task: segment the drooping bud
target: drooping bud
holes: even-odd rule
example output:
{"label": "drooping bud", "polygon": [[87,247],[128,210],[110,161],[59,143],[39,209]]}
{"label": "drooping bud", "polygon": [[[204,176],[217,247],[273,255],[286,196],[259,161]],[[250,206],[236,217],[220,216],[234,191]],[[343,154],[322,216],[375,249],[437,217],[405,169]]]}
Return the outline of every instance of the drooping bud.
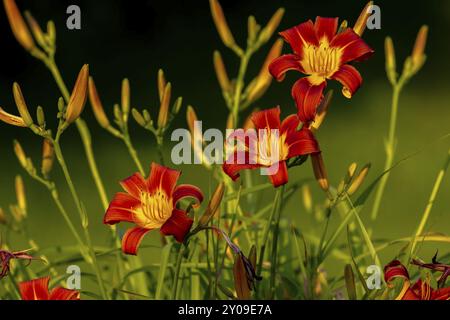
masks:
{"label": "drooping bud", "polygon": [[65,117],[66,123],[70,124],[79,118],[84,108],[86,101],[87,97],[87,93],[89,78],[89,67],[86,63],[80,71],[69,101],[66,112]]}
{"label": "drooping bud", "polygon": [[369,164],[364,167],[363,167],[358,175],[348,189],[347,192],[349,195],[353,195],[361,186],[365,180],[369,172],[371,165]]}
{"label": "drooping bud", "polygon": [[30,51],[35,48],[35,44],[33,39],[25,22],[14,0],[3,0],[4,6],[6,11],[10,26],[15,37],[18,42],[28,51]]}
{"label": "drooping bud", "polygon": [[221,182],[217,187],[213,194],[209,203],[204,213],[200,219],[198,224],[200,225],[198,226],[206,226],[215,214],[217,211],[221,203],[224,193],[225,187],[223,182]]}
{"label": "drooping bud", "polygon": [[318,181],[319,185],[324,191],[328,191],[329,187],[328,177],[321,153],[316,153],[311,155],[312,164],[314,173],[317,181]]}
{"label": "drooping bud", "polygon": [[217,78],[221,88],[223,92],[231,92],[231,83],[228,76],[223,60],[219,51],[214,51],[213,59],[214,61],[214,66]]}
{"label": "drooping bud", "polygon": [[389,80],[393,85],[397,83],[396,58],[395,51],[393,42],[391,37],[387,37],[385,40],[385,50],[386,68],[386,72]]}
{"label": "drooping bud", "polygon": [[32,119],[27,106],[21,90],[19,85],[15,82],[13,85],[13,92],[14,98],[16,105],[21,117],[23,120],[26,126],[28,126],[28,127],[33,125],[33,119]]}
{"label": "drooping bud", "polygon": [[277,29],[283,17],[285,10],[284,8],[279,8],[271,18],[266,26],[262,30],[260,34],[259,39],[260,44],[263,44],[267,42],[272,36]]}
{"label": "drooping bud", "polygon": [[353,29],[357,35],[362,36],[366,28],[367,24],[367,22],[370,16],[371,8],[373,5],[373,1],[369,1],[364,8],[356,22],[353,28]]}
{"label": "drooping bud", "polygon": [[235,46],[235,40],[230,30],[221,6],[218,0],[210,0],[210,7],[212,16],[219,35],[226,47],[231,47]]}
{"label": "drooping bud", "polygon": [[162,129],[166,127],[168,120],[169,111],[169,107],[171,99],[171,85],[172,84],[168,83],[165,88],[162,101],[161,101],[158,118],[158,128]]}
{"label": "drooping bud", "polygon": [[52,142],[48,139],[44,139],[42,151],[42,156],[41,171],[44,177],[48,176],[52,169],[54,161],[54,148]]}
{"label": "drooping bud", "polygon": [[95,83],[92,77],[89,77],[89,98],[95,117],[100,125],[101,127],[106,128],[110,127],[110,123],[108,118],[104,110],[103,106],[99,97],[98,92],[96,88]]}
{"label": "drooping bud", "polygon": [[261,97],[266,91],[269,87],[271,83],[273,78],[269,72],[268,68],[270,64],[274,59],[278,58],[281,54],[283,46],[283,39],[277,39],[269,52],[261,69],[256,79],[255,84],[251,88],[248,93],[247,99],[248,103],[252,103]]}
{"label": "drooping bud", "polygon": [[0,120],[10,125],[16,126],[19,127],[27,127],[27,126],[22,118],[11,114],[7,112],[0,107]]}

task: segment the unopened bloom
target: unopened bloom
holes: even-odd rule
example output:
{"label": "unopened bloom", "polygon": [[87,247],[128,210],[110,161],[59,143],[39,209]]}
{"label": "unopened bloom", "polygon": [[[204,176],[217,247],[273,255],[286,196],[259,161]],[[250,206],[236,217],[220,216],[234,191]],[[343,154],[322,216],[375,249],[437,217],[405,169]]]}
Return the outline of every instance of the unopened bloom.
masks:
{"label": "unopened bloom", "polygon": [[269,67],[270,73],[279,81],[283,80],[286,72],[290,70],[296,70],[308,76],[299,80],[292,86],[292,95],[296,102],[300,119],[303,123],[308,123],[314,120],[317,107],[322,99],[324,90],[327,84],[327,80],[331,79],[339,81],[343,86],[342,92],[345,97],[351,98],[361,85],[363,80],[357,69],[347,63],[354,61],[361,61],[371,56],[374,52],[352,28],[346,28],[338,33],[338,18],[329,18],[317,17],[315,23],[310,20],[280,33],[283,38],[290,44],[294,54],[286,54],[274,60]]}
{"label": "unopened bloom", "polygon": [[160,232],[165,235],[173,235],[178,242],[183,242],[186,235],[191,228],[193,221],[188,215],[186,211],[178,208],[177,205],[180,200],[187,197],[194,198],[199,205],[203,199],[203,195],[200,189],[192,185],[176,185],[181,172],[153,163],[149,177],[145,180],[141,174],[137,173],[121,182],[121,185],[127,193],[122,192],[116,193],[108,208],[104,218],[104,224],[112,225],[122,222],[130,222],[135,224],[136,226],[128,230],[123,237],[122,242],[122,249],[125,254],[136,255],[140,244],[144,236],[150,231],[156,229],[160,229]]}
{"label": "unopened bloom", "polygon": [[257,132],[256,134],[249,134],[241,129],[230,135],[229,139],[236,138],[245,145],[244,150],[236,149],[223,165],[224,172],[234,180],[238,179],[240,171],[246,169],[266,168],[270,180],[276,188],[288,182],[287,161],[291,158],[320,152],[319,146],[311,131],[305,126],[299,131],[300,121],[296,114],[288,117],[282,122],[280,122],[280,107],[270,109],[256,112],[251,117]]}
{"label": "unopened bloom", "polygon": [[80,295],[79,291],[66,289],[62,287],[57,287],[49,291],[49,286],[50,276],[42,278],[20,283],[19,287],[22,300],[80,300]]}
{"label": "unopened bloom", "polygon": [[445,288],[435,289],[431,287],[429,279],[425,281],[419,279],[415,284],[411,285],[410,277],[406,267],[402,265],[400,261],[396,260],[386,266],[384,270],[385,281],[389,284],[392,280],[396,278],[400,278],[404,279],[403,287],[400,293],[396,298],[396,300],[450,300],[450,287]]}

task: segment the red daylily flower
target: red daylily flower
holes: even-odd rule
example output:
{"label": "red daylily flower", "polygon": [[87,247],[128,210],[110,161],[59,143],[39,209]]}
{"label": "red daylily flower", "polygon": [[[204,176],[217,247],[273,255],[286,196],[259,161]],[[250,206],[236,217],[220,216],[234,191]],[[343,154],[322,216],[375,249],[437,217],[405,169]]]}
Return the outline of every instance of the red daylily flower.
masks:
{"label": "red daylily flower", "polygon": [[123,237],[122,242],[122,249],[125,254],[136,255],[141,241],[148,232],[155,229],[160,229],[160,232],[165,235],[173,235],[178,242],[182,242],[192,226],[193,220],[187,216],[187,212],[176,207],[180,200],[187,197],[193,197],[199,205],[203,200],[203,195],[200,189],[192,185],[176,185],[181,172],[153,163],[152,162],[150,176],[145,180],[141,174],[137,173],[121,182],[121,185],[127,193],[120,192],[115,195],[108,208],[104,218],[104,224],[112,225],[122,222],[130,222],[136,224],[136,226],[128,230]]}
{"label": "red daylily flower", "polygon": [[[256,112],[250,117],[257,131],[256,134],[248,134],[256,131],[252,130],[245,131],[242,129],[236,130],[229,138],[238,140],[244,144],[244,150],[235,150],[223,165],[223,169],[226,174],[235,181],[239,178],[239,171],[246,169],[267,168],[270,181],[276,188],[288,182],[287,161],[291,158],[320,152],[318,144],[311,131],[305,126],[299,131],[300,120],[296,115],[292,115],[286,118],[280,124],[280,106],[267,110]],[[238,160],[243,158],[245,161]]]}
{"label": "red daylily flower", "polygon": [[20,283],[19,287],[22,300],[80,300],[80,295],[79,291],[66,289],[62,287],[57,287],[50,291],[48,289],[50,277],[42,278]]}
{"label": "red daylily flower", "polygon": [[327,79],[338,80],[343,86],[342,92],[345,97],[351,98],[361,85],[363,80],[357,69],[347,63],[354,61],[361,61],[370,57],[375,52],[351,28],[347,28],[338,33],[338,18],[329,18],[317,17],[314,24],[311,20],[279,33],[290,45],[294,54],[285,54],[274,60],[269,67],[270,73],[279,81],[283,80],[286,72],[290,70],[296,70],[308,76],[299,80],[292,86],[292,95],[297,104],[299,119],[306,124],[314,120],[316,110],[323,96],[323,92],[327,84]]}
{"label": "red daylily flower", "polygon": [[395,300],[450,300],[450,287],[437,289],[433,289],[430,285],[429,281],[418,280],[415,284],[411,286],[410,276],[406,268],[402,265],[400,261],[396,260],[386,266],[384,270],[385,281],[389,284],[392,280],[396,278],[400,278],[404,279],[403,287],[400,293]]}

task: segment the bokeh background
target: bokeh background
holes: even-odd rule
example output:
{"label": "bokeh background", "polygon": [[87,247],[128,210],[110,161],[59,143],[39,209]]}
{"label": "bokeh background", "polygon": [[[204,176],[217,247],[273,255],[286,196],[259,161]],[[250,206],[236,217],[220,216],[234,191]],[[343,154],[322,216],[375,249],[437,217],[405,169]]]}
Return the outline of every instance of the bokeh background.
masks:
{"label": "bokeh background", "polygon": [[[450,2],[441,0],[423,1],[377,1],[382,11],[382,29],[365,32],[364,38],[377,52],[372,59],[358,66],[366,82],[358,93],[350,102],[337,93],[330,113],[318,136],[332,183],[337,184],[351,162],[372,163],[371,180],[381,172],[384,162],[384,139],[387,134],[390,109],[390,87],[384,72],[384,39],[388,34],[394,39],[399,67],[412,49],[417,32],[423,23],[431,26],[427,50],[428,60],[424,68],[405,89],[401,98],[398,123],[398,139],[397,160],[419,150],[423,151],[394,170],[387,186],[378,220],[374,227],[374,237],[392,239],[409,236],[414,232],[425,207],[435,179],[450,146],[449,139],[435,142],[450,131],[450,63],[450,45],[447,40],[450,29]],[[175,95],[184,97],[185,104],[193,104],[205,127],[224,128],[227,114],[211,63],[213,50],[218,49],[222,52],[230,75],[237,74],[237,59],[221,43],[210,16],[208,1],[140,0],[56,1],[52,0],[17,1],[19,8],[30,10],[42,25],[51,18],[57,25],[57,60],[67,84],[71,87],[82,64],[88,63],[105,107],[112,118],[112,104],[120,101],[120,83],[127,76],[131,82],[133,107],[147,107],[157,116],[156,76],[158,68],[163,68],[173,85]],[[29,131],[0,124],[0,205],[5,209],[15,201],[14,178],[16,174],[24,175],[27,192],[31,235],[44,247],[73,243],[46,190],[26,176],[12,152],[12,139],[18,139],[38,166],[40,162],[41,141]],[[50,126],[57,109],[58,90],[51,76],[44,66],[25,52],[13,38],[2,5],[0,11],[0,105],[8,111],[15,112],[11,89],[14,80],[21,84],[30,109],[43,105]],[[252,13],[260,24],[265,24],[277,8],[285,6],[286,12],[280,31],[316,16],[337,16],[354,23],[366,1],[307,1],[295,0],[271,1],[249,0],[223,0],[222,4],[230,26],[238,42],[244,46],[247,32],[247,17]],[[76,184],[89,213],[92,233],[97,244],[104,244],[110,234],[102,224],[103,212],[87,166],[77,130],[73,128],[64,135],[63,147]],[[91,109],[88,105],[83,115],[92,131],[95,152],[109,196],[121,188],[117,182],[136,171],[124,145],[99,127],[93,117]],[[445,179],[426,230],[446,233],[450,232],[450,176]],[[266,95],[255,106],[265,109],[280,104],[286,114],[294,112],[294,106],[289,94],[290,86],[298,75],[290,74],[283,83],[273,83]],[[143,162],[148,166],[156,159],[154,138],[136,125],[131,125],[132,136]],[[300,205],[300,191],[287,205],[287,213],[305,230],[316,227]],[[211,178],[200,166],[185,166],[182,181],[194,182],[209,191]],[[82,9],[82,30],[72,32],[66,28],[66,7],[77,3]],[[248,82],[258,71],[271,45],[267,45],[251,62]],[[53,174],[74,218],[78,218],[73,208],[60,172],[57,167]],[[313,176],[309,163],[289,173],[293,180]],[[423,247],[423,259],[430,259],[436,248],[448,253],[448,246],[429,244]],[[184,108],[173,127],[186,127]],[[312,184],[315,199],[322,202],[323,196],[316,185]],[[386,264],[395,251],[387,250],[381,256]],[[154,234],[145,243],[158,243]],[[363,210],[362,216],[366,221],[370,210]],[[25,244],[17,237],[17,250]],[[166,160],[171,151],[167,147]],[[144,249],[149,253],[156,249]],[[341,89],[333,83],[332,88]]]}

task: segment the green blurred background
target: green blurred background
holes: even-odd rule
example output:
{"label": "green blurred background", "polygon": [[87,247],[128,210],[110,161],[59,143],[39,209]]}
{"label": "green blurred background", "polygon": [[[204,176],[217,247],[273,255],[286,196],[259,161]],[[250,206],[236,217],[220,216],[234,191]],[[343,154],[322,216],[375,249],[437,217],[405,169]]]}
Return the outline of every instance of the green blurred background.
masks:
{"label": "green blurred background", "polygon": [[[384,72],[384,37],[393,36],[399,66],[410,53],[417,33],[422,23],[431,26],[427,50],[428,60],[424,68],[405,89],[400,101],[397,160],[419,150],[423,151],[394,170],[387,186],[378,220],[374,227],[374,237],[394,239],[411,235],[415,230],[426,204],[437,174],[446,156],[450,144],[449,139],[432,143],[450,132],[449,55],[450,1],[377,1],[382,13],[382,29],[365,32],[364,38],[377,52],[371,60],[357,66],[364,78],[364,85],[350,102],[337,93],[330,113],[318,136],[332,183],[337,184],[352,161],[362,164],[370,162],[373,166],[369,178],[374,179],[381,171],[384,164],[384,138],[387,134],[390,109],[391,90]],[[222,53],[230,75],[237,74],[237,59],[220,41],[210,16],[208,1],[127,1],[123,0],[69,1],[17,1],[22,10],[29,9],[42,25],[51,18],[57,25],[57,60],[67,84],[71,87],[82,64],[89,63],[104,105],[112,119],[112,104],[120,101],[120,83],[125,76],[130,79],[132,91],[132,106],[139,108],[148,107],[156,118],[157,106],[156,73],[162,67],[173,86],[175,95],[184,97],[185,104],[193,104],[205,127],[224,128],[227,114],[215,76],[212,63],[212,50],[219,49]],[[17,138],[37,166],[40,162],[41,141],[29,131],[0,124],[0,205],[5,209],[15,201],[14,176],[20,173],[25,177],[29,209],[31,235],[44,247],[74,243],[56,210],[46,190],[26,176],[18,164],[12,150],[12,139]],[[30,109],[42,104],[51,127],[59,93],[50,74],[42,64],[23,51],[13,38],[2,7],[0,13],[0,43],[2,50],[0,65],[0,106],[15,113],[11,90],[13,80],[20,83]],[[222,4],[231,28],[238,42],[244,46],[247,32],[247,17],[252,13],[260,24],[265,24],[278,7],[286,7],[286,12],[280,31],[317,16],[339,16],[353,24],[364,5],[365,1],[290,1],[226,0]],[[95,244],[105,244],[109,236],[108,229],[102,225],[103,211],[87,166],[77,130],[73,128],[64,135],[63,148],[76,184],[89,213]],[[109,196],[120,190],[119,181],[136,171],[123,143],[101,130],[93,117],[91,109],[88,105],[83,115],[92,130],[94,149]],[[298,74],[289,74],[284,83],[273,83],[268,92],[255,106],[265,109],[280,104],[285,115],[295,111],[289,92]],[[448,176],[444,181],[427,227],[429,231],[450,233],[450,180]],[[156,159],[154,138],[133,123],[131,133],[143,162],[147,167]],[[286,211],[305,232],[314,227],[300,204],[300,191],[287,205]],[[182,181],[197,184],[209,192],[211,177],[201,166],[185,166]],[[82,31],[70,31],[65,27],[66,9],[69,4],[79,4],[82,11]],[[74,218],[78,219],[60,172],[56,167],[53,175]],[[247,82],[258,72],[270,45],[266,45],[251,62]],[[295,180],[313,175],[309,164],[290,171],[290,179]],[[423,258],[429,260],[437,247],[448,253],[448,246],[429,244],[423,248]],[[184,108],[173,127],[185,127]],[[324,197],[316,185],[312,184],[315,199],[320,203]],[[382,259],[386,264],[393,256],[394,250],[382,253]],[[154,235],[146,239],[146,243],[157,243]],[[24,242],[17,238],[17,249],[22,249]],[[363,219],[367,220],[369,210],[363,210]],[[329,87],[341,90],[335,83]]]}

